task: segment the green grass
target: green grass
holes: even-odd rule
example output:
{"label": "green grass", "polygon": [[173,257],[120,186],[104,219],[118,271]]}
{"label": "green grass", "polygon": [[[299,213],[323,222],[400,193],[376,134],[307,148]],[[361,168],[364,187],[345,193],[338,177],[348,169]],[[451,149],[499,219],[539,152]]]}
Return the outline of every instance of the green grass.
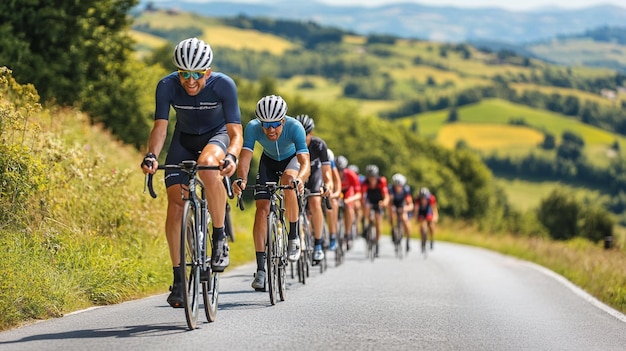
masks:
{"label": "green grass", "polygon": [[488,151],[497,150],[509,154],[521,153],[523,155],[527,154],[527,150],[534,148],[543,141],[544,135],[536,130],[528,127],[498,124],[468,123],[460,122],[445,125],[440,129],[436,140],[441,144],[449,148],[454,148],[458,141],[463,140],[469,144],[472,148],[483,151]]}
{"label": "green grass", "polygon": [[554,40],[548,43],[531,46],[529,48],[532,52],[540,56],[559,63],[567,65],[584,65],[582,64],[602,61],[612,61],[621,63],[622,65],[626,65],[626,46],[615,43],[601,42],[597,42],[590,39],[572,39],[563,40]]}
{"label": "green grass", "polygon": [[522,211],[534,209],[538,207],[541,200],[549,195],[554,190],[558,188],[564,189],[569,193],[573,194],[580,200],[586,199],[592,202],[598,202],[604,197],[599,191],[555,181],[533,181],[525,179],[495,177],[495,182],[503,188],[507,195],[510,204],[515,208]]}
{"label": "green grass", "polygon": [[480,234],[472,228],[462,225],[444,226],[437,232],[437,239],[482,247],[533,262],[548,268],[563,276],[603,302],[626,314],[626,256],[623,250],[624,235],[621,230],[617,232],[620,248],[608,251],[601,248],[601,244],[594,244],[582,239],[576,239],[565,242],[558,242],[543,238],[533,237],[524,237],[509,235],[498,235]]}
{"label": "green grass", "polygon": [[[36,105],[12,102],[13,93],[23,98],[28,92],[21,87],[6,94],[6,86],[0,83],[0,105],[5,113],[0,117],[3,127],[0,136],[3,142],[0,161],[16,164],[16,160],[11,158],[13,148],[28,147],[18,157],[29,156],[28,179],[35,191],[14,201],[0,195],[0,274],[3,278],[0,282],[0,330],[33,320],[60,316],[67,312],[93,305],[111,304],[166,291],[171,281],[171,266],[164,231],[166,199],[162,181],[154,182],[159,197],[155,200],[142,193],[144,178],[138,166],[143,154],[129,146],[123,145],[100,127],[89,124],[87,116],[73,109],[60,108],[38,109]],[[232,264],[237,265],[254,259],[254,251],[250,234],[253,212],[232,212],[238,241],[232,245]],[[18,126],[5,117],[22,118]],[[27,128],[19,133],[11,132],[13,127]],[[0,178],[7,180],[3,164]],[[4,182],[0,191],[8,191]],[[17,187],[17,194],[27,190]],[[0,82],[6,82],[4,73]]]}
{"label": "green grass", "polygon": [[[581,135],[585,142],[587,156],[595,163],[599,165],[606,165],[610,159],[609,147],[617,139],[622,145],[626,142],[626,138],[598,128],[584,124],[572,118],[545,110],[533,108],[498,99],[486,99],[476,104],[465,106],[458,109],[459,121],[467,124],[496,125],[508,125],[510,120],[523,118],[529,126],[541,130],[547,130],[556,135],[558,140],[563,132],[569,130]],[[401,119],[397,122],[409,126],[417,120],[419,134],[428,137],[437,137],[445,126],[449,111],[444,110],[424,113]],[[518,149],[516,153],[532,150],[532,144],[526,150]],[[493,151],[501,150],[494,147]],[[489,143],[483,140],[482,144]],[[474,147],[471,142],[469,147]]]}

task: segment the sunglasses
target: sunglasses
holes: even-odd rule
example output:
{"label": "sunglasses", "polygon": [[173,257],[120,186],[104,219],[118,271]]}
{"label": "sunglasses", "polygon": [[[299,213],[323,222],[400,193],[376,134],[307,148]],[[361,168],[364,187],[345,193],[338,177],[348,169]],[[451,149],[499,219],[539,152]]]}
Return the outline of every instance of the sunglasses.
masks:
{"label": "sunglasses", "polygon": [[192,77],[196,80],[200,79],[206,74],[207,70],[203,71],[192,71],[178,70],[179,75],[184,79],[188,79]]}
{"label": "sunglasses", "polygon": [[262,122],[262,127],[266,129],[274,128],[275,129],[281,126],[282,125],[282,121],[277,121],[275,122]]}

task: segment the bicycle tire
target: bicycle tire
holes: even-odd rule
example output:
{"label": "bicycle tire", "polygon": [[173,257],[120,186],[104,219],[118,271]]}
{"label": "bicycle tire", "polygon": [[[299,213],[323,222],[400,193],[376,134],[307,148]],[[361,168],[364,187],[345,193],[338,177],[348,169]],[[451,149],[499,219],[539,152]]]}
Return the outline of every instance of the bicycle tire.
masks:
{"label": "bicycle tire", "polygon": [[[227,236],[231,242],[235,242],[235,233],[232,225],[231,214],[231,207],[229,203],[227,201],[226,205],[225,218],[225,231]],[[207,222],[207,228],[209,227]]]}
{"label": "bicycle tire", "polygon": [[401,260],[403,259],[403,251],[402,242],[404,234],[403,231],[402,224],[401,220],[397,223],[395,243],[396,249],[396,253],[397,257]]}
{"label": "bicycle tire", "polygon": [[288,241],[286,228],[284,226],[282,221],[280,221],[279,224],[282,228],[277,234],[277,239],[276,243],[277,249],[276,251],[277,255],[277,260],[275,260],[277,263],[277,282],[278,296],[281,301],[285,301],[286,295],[286,269],[288,262],[287,255]]}
{"label": "bicycle tire", "polygon": [[274,212],[269,212],[267,219],[267,229],[266,248],[267,278],[267,282],[271,306],[276,304],[277,284],[277,268],[275,264],[277,259],[275,251],[275,239],[277,236],[278,226],[276,216]]}
{"label": "bicycle tire", "polygon": [[197,264],[197,259],[199,250],[199,246],[197,242],[198,237],[197,230],[198,232],[196,206],[190,201],[186,201],[183,210],[183,218],[181,232],[180,253],[181,265],[184,269],[182,283],[185,288],[183,296],[185,314],[188,327],[192,330],[196,328],[199,311],[199,294],[200,270]]}
{"label": "bicycle tire", "polygon": [[377,244],[375,240],[376,234],[376,228],[374,225],[370,225],[369,238],[370,245],[369,248],[369,257],[372,262],[375,260],[375,253]]}
{"label": "bicycle tire", "polygon": [[[218,307],[219,293],[219,280],[220,274],[211,270],[211,258],[206,255],[207,259],[205,260],[207,268],[206,269],[211,272],[209,279],[209,281],[202,281],[202,290],[204,310],[208,322],[213,322],[216,320]],[[207,235],[204,238],[205,252],[209,253],[212,252],[212,242]],[[206,228],[211,228],[210,221],[207,221]]]}
{"label": "bicycle tire", "polygon": [[328,226],[327,225],[325,221],[323,222],[322,231],[322,236],[323,242],[322,249],[324,254],[324,258],[323,259],[320,263],[320,273],[325,273],[323,272],[327,270],[327,246],[329,242]]}

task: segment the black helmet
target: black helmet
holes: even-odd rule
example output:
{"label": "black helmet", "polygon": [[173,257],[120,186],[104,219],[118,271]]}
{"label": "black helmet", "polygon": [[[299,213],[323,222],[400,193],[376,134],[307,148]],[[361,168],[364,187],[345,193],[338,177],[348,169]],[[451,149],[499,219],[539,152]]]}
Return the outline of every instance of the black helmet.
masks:
{"label": "black helmet", "polygon": [[306,114],[302,114],[295,117],[303,126],[305,130],[306,134],[308,134],[312,132],[315,126],[314,120]]}

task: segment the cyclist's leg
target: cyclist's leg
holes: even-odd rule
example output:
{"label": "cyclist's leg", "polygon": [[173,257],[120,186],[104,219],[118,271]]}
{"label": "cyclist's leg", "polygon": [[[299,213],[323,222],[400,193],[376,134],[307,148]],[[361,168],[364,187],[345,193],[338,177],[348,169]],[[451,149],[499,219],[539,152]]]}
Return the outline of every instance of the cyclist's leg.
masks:
{"label": "cyclist's leg", "polygon": [[[182,307],[183,303],[183,289],[180,285],[182,278],[183,271],[180,267],[180,244],[181,226],[184,202],[181,197],[181,191],[183,191],[183,186],[188,184],[188,177],[184,172],[176,170],[169,170],[165,172],[165,182],[167,189],[168,205],[165,229],[173,270],[173,283],[171,288],[172,292],[168,298],[168,303],[174,307]],[[180,133],[175,131],[168,153],[166,160],[166,164],[177,164],[186,159],[194,159],[195,155],[184,148],[180,143]]]}
{"label": "cyclist's leg", "polygon": [[[297,261],[299,259],[301,251],[299,234],[297,228],[299,212],[299,206],[297,198],[296,190],[284,190],[285,211],[286,219],[289,223],[289,232],[288,237],[289,241],[288,246],[288,252],[289,260],[293,262]],[[281,178],[281,184],[286,185],[291,185],[297,177],[300,165],[295,155],[287,163]]]}
{"label": "cyclist's leg", "polygon": [[382,218],[382,208],[377,204],[374,205],[375,212],[374,216],[376,232],[376,242],[378,243],[381,234]]}
{"label": "cyclist's leg", "polygon": [[435,225],[431,215],[427,222],[430,240],[430,245],[432,251],[434,244]]}
{"label": "cyclist's leg", "polygon": [[330,198],[332,209],[328,210],[327,208],[327,219],[329,230],[331,244],[330,242],[330,246],[331,250],[335,249],[336,241],[337,240],[336,236],[338,232],[338,215],[339,211],[337,198]]}
{"label": "cyclist's leg", "polygon": [[[252,284],[253,289],[262,290],[265,288],[265,266],[266,256],[265,252],[266,246],[267,224],[267,217],[269,213],[270,205],[270,196],[268,192],[264,190],[257,190],[254,195],[256,208],[255,219],[253,227],[253,236],[256,256],[257,268],[256,276]],[[270,181],[279,181],[275,171],[271,167],[270,160],[264,155],[260,158],[259,167],[256,179],[256,185],[264,184]]]}
{"label": "cyclist's leg", "polygon": [[410,238],[410,233],[411,227],[410,222],[407,211],[403,211],[402,214],[402,219],[401,217],[404,232],[405,236],[407,239]]}
{"label": "cyclist's leg", "polygon": [[[212,266],[215,271],[222,271],[229,265],[228,248],[224,226],[226,198],[226,191],[222,182],[222,177],[217,170],[206,170],[198,173],[206,188],[207,198],[207,208],[212,220],[213,245],[212,260]],[[215,166],[219,166],[220,162],[225,156],[227,146],[230,142],[229,135],[225,134],[217,134],[212,137],[202,151],[198,159],[198,165]]]}

